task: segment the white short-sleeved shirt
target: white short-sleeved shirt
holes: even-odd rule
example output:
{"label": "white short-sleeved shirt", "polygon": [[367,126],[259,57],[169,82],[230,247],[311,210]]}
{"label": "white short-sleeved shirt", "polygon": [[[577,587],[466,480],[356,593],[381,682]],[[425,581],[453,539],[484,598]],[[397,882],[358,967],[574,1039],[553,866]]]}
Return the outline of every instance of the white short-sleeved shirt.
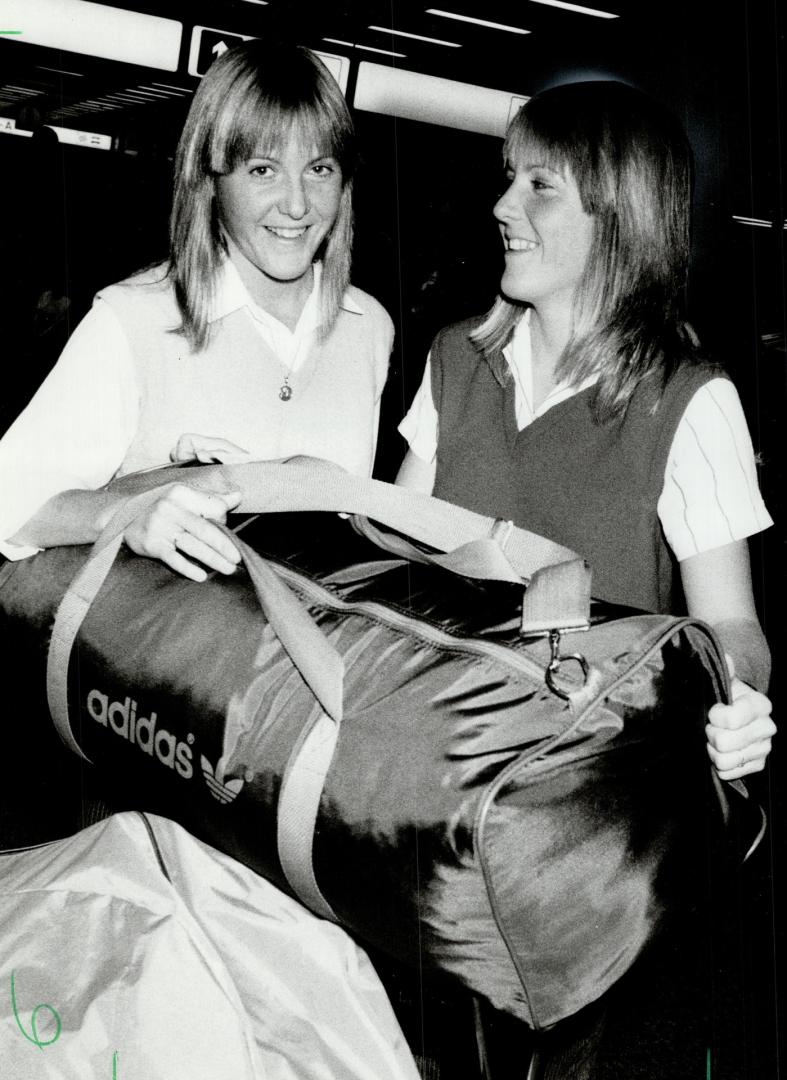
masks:
{"label": "white short-sleeved shirt", "polygon": [[[663,488],[656,508],[668,545],[678,561],[757,533],[773,524],[760,494],[751,439],[737,390],[728,379],[710,379],[692,397],[677,428],[667,460]],[[515,381],[515,411],[519,430],[556,405],[595,383],[595,374],[576,386],[556,385],[540,405],[534,409],[529,325],[526,317],[519,322],[510,342],[502,349]],[[428,359],[422,383],[399,429],[414,454],[427,463],[436,457],[439,420],[432,396],[430,363]]]}
{"label": "white short-sleeved shirt", "polygon": [[[95,490],[113,477],[133,440],[139,422],[140,390],[130,342],[110,305],[99,298],[73,333],[56,364],[32,400],[0,441],[0,553],[11,559],[27,557],[39,549],[10,543],[5,539],[14,535],[47,500],[68,489]],[[227,260],[217,281],[209,322],[244,308],[262,339],[285,366],[294,372],[306,358],[320,319],[321,266],[315,263],[313,288],[293,331],[252,301],[232,262]],[[355,469],[361,475],[371,473],[375,446],[365,447]],[[379,408],[378,400],[372,431],[377,432]]]}

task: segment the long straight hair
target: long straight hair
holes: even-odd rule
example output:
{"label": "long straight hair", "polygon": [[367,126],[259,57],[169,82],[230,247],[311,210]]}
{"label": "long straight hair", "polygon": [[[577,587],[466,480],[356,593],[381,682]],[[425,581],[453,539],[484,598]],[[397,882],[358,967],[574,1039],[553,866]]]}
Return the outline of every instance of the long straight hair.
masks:
{"label": "long straight hair", "polygon": [[[616,82],[591,82],[562,85],[535,95],[517,114],[504,138],[504,160],[515,164],[534,150],[547,166],[571,176],[577,184],[583,210],[594,218],[594,233],[585,269],[574,296],[572,335],[558,363],[555,377],[575,385],[598,371],[593,412],[600,423],[623,414],[639,381],[649,375],[658,378],[662,388],[678,365],[698,358],[698,341],[685,316],[685,292],[688,272],[692,158],[687,138],[678,121],[662,106],[635,88]],[[507,343],[526,307],[500,296],[472,338],[487,357]]]}
{"label": "long straight hair", "polygon": [[216,276],[226,254],[217,208],[215,181],[254,155],[261,148],[273,154],[291,139],[316,147],[317,155],[334,157],[341,168],[343,187],[337,219],[316,257],[323,259],[321,335],[326,336],[335,323],[350,276],[353,228],[352,181],[356,165],[356,143],[352,121],[341,90],[322,62],[305,48],[281,45],[275,47],[255,39],[228,50],[212,64],[195,95],[176,151],[173,205],[170,218],[170,273],[183,322],[182,328],[194,350],[204,349],[209,337],[208,321]]}

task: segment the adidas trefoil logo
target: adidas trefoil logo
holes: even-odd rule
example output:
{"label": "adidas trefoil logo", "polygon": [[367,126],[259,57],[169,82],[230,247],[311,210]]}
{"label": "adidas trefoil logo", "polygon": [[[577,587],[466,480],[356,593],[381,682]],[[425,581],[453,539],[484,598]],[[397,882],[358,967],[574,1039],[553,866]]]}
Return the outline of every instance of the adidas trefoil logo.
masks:
{"label": "adidas trefoil logo", "polygon": [[215,772],[210,762],[204,755],[200,755],[200,764],[208,787],[212,795],[222,804],[228,804],[236,798],[244,785],[244,779],[238,778],[224,781],[225,758],[221,758],[217,761]]}

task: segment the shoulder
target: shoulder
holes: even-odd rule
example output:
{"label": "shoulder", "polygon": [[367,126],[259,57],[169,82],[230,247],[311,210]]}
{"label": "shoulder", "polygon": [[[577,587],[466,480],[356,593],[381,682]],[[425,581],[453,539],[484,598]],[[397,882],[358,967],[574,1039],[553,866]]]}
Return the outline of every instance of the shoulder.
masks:
{"label": "shoulder", "polygon": [[713,434],[714,438],[720,438],[722,431],[737,441],[748,436],[748,427],[743,408],[738,392],[732,381],[726,375],[722,374],[711,378],[696,387],[685,408],[681,423],[694,429]]}
{"label": "shoulder", "polygon": [[713,380],[728,381],[728,377],[718,365],[710,362],[689,360],[679,363],[665,380],[660,372],[655,371],[641,380],[633,394],[627,410],[633,419],[639,417],[652,419],[662,430],[677,424],[694,395],[704,386]]}
{"label": "shoulder", "polygon": [[122,319],[125,313],[132,314],[143,310],[152,313],[156,311],[170,319],[178,316],[174,292],[166,263],[162,263],[139,271],[121,281],[103,288],[96,294],[96,298],[108,303]]}
{"label": "shoulder", "polygon": [[346,289],[342,303],[343,310],[355,315],[364,316],[364,323],[368,322],[380,334],[392,339],[394,332],[394,324],[389,314],[382,304],[371,295],[352,285]]}
{"label": "shoulder", "polygon": [[476,316],[447,325],[439,331],[435,337],[433,344],[433,349],[440,349],[445,347],[460,348],[464,347],[472,351],[474,355],[481,355],[478,349],[472,342],[471,335],[480,325],[483,320],[483,316]]}

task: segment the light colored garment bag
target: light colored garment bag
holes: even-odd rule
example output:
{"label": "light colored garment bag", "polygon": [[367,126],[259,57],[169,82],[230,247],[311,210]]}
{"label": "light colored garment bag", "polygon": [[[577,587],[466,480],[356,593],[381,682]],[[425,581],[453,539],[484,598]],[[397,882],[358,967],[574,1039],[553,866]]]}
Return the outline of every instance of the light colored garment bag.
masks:
{"label": "light colored garment bag", "polygon": [[245,867],[196,840],[172,821],[151,815],[122,812],[72,837],[29,850],[0,854],[0,1074],[3,1080],[370,1080],[417,1080],[418,1074],[382,986],[365,953],[339,927],[318,918]]}

